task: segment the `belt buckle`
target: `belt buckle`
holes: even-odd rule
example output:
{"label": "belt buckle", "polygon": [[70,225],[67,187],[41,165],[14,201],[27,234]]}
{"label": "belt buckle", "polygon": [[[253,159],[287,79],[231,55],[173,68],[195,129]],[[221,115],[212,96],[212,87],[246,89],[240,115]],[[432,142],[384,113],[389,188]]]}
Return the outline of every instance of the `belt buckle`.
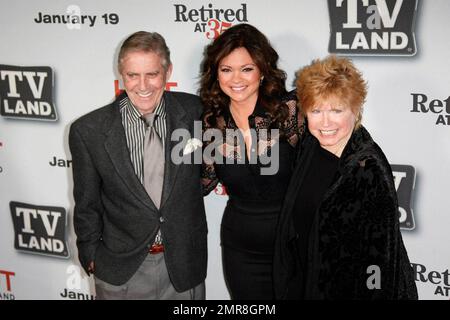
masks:
{"label": "belt buckle", "polygon": [[155,254],[159,253],[164,252],[164,246],[161,244],[154,244],[150,247],[149,252],[151,254]]}

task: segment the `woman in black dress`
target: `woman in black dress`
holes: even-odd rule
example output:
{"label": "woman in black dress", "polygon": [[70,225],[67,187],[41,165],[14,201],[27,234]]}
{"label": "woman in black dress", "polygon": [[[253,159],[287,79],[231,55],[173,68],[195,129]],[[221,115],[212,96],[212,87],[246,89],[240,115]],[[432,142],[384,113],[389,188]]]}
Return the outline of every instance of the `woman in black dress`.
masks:
{"label": "woman in black dress", "polygon": [[206,48],[202,66],[200,96],[205,106],[203,121],[205,136],[214,136],[206,145],[204,156],[203,184],[205,195],[214,189],[219,181],[224,185],[229,197],[222,221],[221,228],[222,257],[226,283],[233,299],[274,299],[272,274],[274,239],[280,209],[293,167],[294,148],[299,138],[299,130],[295,94],[287,92],[285,86],[286,74],[277,67],[278,55],[264,35],[252,25],[240,24],[226,30]]}
{"label": "woman in black dress", "polygon": [[399,228],[399,214],[392,172],[384,153],[361,124],[363,104],[367,93],[366,84],[360,73],[348,59],[331,56],[323,60],[317,60],[299,71],[296,82],[299,106],[306,119],[307,127],[300,146],[296,165],[281,214],[275,249],[274,270],[276,297],[282,299],[418,299],[413,273]]}

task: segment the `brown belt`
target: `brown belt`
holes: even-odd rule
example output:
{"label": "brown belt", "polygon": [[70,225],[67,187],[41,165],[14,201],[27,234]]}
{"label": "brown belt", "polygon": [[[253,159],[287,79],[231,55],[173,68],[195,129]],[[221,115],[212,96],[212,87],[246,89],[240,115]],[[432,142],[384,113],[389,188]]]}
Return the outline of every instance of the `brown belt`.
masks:
{"label": "brown belt", "polygon": [[164,252],[164,246],[161,244],[153,244],[149,249],[149,253],[151,254],[155,254],[159,253]]}

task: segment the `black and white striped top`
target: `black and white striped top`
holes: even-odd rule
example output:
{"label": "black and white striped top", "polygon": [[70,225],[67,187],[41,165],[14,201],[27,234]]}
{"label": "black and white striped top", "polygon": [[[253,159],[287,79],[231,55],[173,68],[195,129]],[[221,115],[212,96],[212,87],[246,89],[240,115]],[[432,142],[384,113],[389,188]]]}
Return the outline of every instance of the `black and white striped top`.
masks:
{"label": "black and white striped top", "polygon": [[[144,174],[143,169],[144,140],[146,129],[146,125],[144,121],[141,117],[141,113],[136,109],[129,98],[125,97],[120,102],[120,111],[122,119],[122,123],[124,128],[128,147],[132,164],[133,164],[134,170],[141,183],[143,183]],[[155,129],[161,139],[164,151],[166,133],[167,135],[166,118],[164,95],[155,110],[155,112],[158,116],[155,121]]]}
{"label": "black and white striped top", "polygon": [[[141,113],[136,109],[129,98],[126,97],[119,102],[121,116],[131,160],[136,175],[143,185],[144,174],[143,169],[144,139],[147,126],[145,122],[141,117]],[[166,112],[164,99],[164,95],[154,112],[155,112],[157,116],[154,126],[157,133],[162,141],[163,149],[164,150],[166,134],[167,134],[166,117]],[[159,229],[153,243],[159,245],[162,243],[162,239],[160,229]]]}

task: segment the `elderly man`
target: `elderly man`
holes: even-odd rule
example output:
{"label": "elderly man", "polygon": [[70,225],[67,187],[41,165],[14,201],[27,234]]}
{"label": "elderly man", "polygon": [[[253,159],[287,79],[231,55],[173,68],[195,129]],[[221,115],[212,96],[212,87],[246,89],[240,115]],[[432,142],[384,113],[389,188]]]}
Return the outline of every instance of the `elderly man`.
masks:
{"label": "elderly man", "polygon": [[205,299],[204,282],[207,264],[207,228],[200,179],[200,164],[175,164],[170,157],[175,144],[170,138],[173,130],[182,129],[193,135],[195,121],[201,117],[202,105],[196,96],[185,93],[164,91],[172,70],[170,52],[162,35],[140,31],[131,35],[122,43],[118,59],[118,68],[126,91],[112,103],[83,116],[72,124],[69,136],[69,143],[73,161],[74,196],[75,202],[74,222],[80,261],[86,272],[94,274],[97,299]]}

